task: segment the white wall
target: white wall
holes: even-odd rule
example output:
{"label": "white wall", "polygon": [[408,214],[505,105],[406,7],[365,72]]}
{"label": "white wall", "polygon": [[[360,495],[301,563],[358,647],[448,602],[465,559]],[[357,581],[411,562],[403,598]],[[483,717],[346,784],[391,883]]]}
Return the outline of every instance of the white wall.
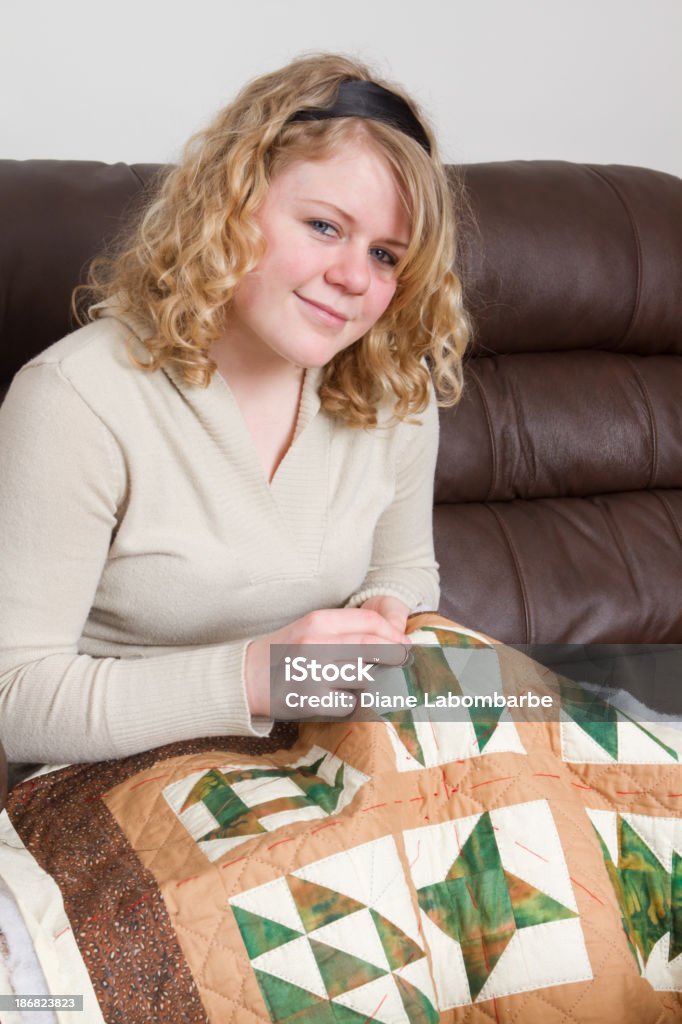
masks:
{"label": "white wall", "polygon": [[0,157],[40,157],[163,162],[174,157],[184,139],[224,103],[243,82],[305,50],[328,49],[350,52],[375,62],[384,73],[407,86],[432,114],[447,158],[453,161],[548,158],[641,164],[682,175],[682,0],[347,0],[193,0],[17,0],[0,0]]}

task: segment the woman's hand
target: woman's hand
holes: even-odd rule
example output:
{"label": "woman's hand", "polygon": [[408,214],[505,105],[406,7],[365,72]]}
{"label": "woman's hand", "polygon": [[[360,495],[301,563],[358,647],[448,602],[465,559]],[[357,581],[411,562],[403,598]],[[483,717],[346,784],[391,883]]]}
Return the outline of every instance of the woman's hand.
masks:
{"label": "woman's hand", "polygon": [[406,628],[406,622],[410,611],[409,606],[399,599],[391,596],[377,596],[369,599],[362,604],[362,608],[376,611],[380,615],[388,622],[404,633]]}
{"label": "woman's hand", "polygon": [[[373,653],[379,656],[366,659],[373,662],[379,660],[386,664],[401,664],[405,658],[405,649],[411,642],[404,630],[407,610],[403,616],[396,607],[391,607],[393,621],[367,602],[362,608],[325,609],[314,611],[272,633],[251,642],[247,648],[245,660],[245,682],[248,705],[253,716],[305,717],[299,714],[286,713],[277,693],[271,695],[270,660],[270,645],[296,646],[305,644],[326,645],[378,645],[382,650]],[[314,690],[319,696],[334,689],[354,689],[359,685],[346,683],[338,688],[321,683]],[[406,609],[403,603],[392,597],[377,600],[394,602]],[[393,650],[385,645],[396,645]]]}

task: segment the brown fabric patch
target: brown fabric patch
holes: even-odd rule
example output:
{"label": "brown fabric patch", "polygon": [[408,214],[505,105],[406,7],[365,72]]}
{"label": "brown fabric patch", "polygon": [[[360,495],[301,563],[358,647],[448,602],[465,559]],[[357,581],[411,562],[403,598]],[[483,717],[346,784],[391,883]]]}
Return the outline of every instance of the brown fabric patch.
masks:
{"label": "brown fabric patch", "polygon": [[102,799],[106,792],[132,776],[170,758],[219,749],[253,756],[289,747],[296,739],[296,727],[277,724],[269,738],[217,737],[168,745],[121,760],[75,765],[18,785],[8,797],[7,813],[20,838],[42,868],[54,878],[63,895],[64,906],[107,1024],[149,1024],[150,1020],[171,1024],[206,1024],[207,1016],[152,873],[140,862]]}

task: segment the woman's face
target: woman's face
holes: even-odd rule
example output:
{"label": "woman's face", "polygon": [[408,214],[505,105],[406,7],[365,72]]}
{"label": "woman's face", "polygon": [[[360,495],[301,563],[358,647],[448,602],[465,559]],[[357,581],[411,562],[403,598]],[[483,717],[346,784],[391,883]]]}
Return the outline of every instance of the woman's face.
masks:
{"label": "woman's face", "polygon": [[338,353],[362,337],[387,309],[396,289],[395,265],[404,254],[410,239],[410,220],[400,198],[392,170],[385,159],[369,145],[357,141],[328,158],[295,162],[275,176],[256,218],[266,242],[266,250],[258,266],[239,283],[227,317],[225,342],[252,358],[270,365],[285,363],[303,367],[322,367]]}

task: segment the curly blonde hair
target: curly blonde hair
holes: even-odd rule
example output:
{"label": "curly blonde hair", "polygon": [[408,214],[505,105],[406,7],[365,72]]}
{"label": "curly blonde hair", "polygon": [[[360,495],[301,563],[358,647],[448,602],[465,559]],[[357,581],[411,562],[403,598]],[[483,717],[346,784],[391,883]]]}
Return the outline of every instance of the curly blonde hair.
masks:
{"label": "curly blonde hair", "polygon": [[[324,369],[320,390],[322,409],[355,427],[376,426],[378,404],[391,397],[394,417],[404,420],[426,409],[432,379],[441,405],[454,405],[462,392],[462,359],[471,331],[463,306],[461,284],[453,269],[456,236],[453,192],[437,154],[434,135],[412,100],[396,86],[377,79],[365,65],[338,54],[306,56],[251,82],[205,128],[190,139],[177,166],[172,167],[114,255],[93,260],[85,289],[90,301],[111,300],[152,326],[152,335],[145,343],[150,359],[138,366],[149,371],[171,364],[189,383],[207,387],[216,368],[209,351],[221,334],[234,292],[242,278],[256,267],[264,251],[264,241],[254,218],[276,173],[298,160],[325,158],[359,136],[387,159],[412,222],[409,248],[396,268],[397,288],[390,305],[378,322],[357,342],[336,355]],[[333,103],[342,81],[371,80],[401,96],[420,120],[431,146],[431,156],[409,136],[382,122],[358,118],[286,123],[293,114],[305,108],[324,108]]]}

